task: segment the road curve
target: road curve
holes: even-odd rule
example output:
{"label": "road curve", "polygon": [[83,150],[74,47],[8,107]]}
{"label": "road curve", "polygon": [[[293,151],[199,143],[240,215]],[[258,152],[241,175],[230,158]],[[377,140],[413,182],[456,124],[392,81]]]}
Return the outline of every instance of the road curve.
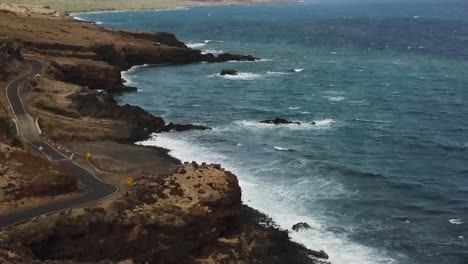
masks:
{"label": "road curve", "polygon": [[[34,119],[27,113],[20,96],[20,86],[31,77],[41,73],[42,67],[40,62],[33,60],[28,60],[31,66],[30,72],[12,81],[6,88],[6,95],[16,123],[19,135],[26,144],[33,150],[58,163],[69,170],[71,173],[77,177],[79,183],[87,187],[88,191],[81,196],[70,199],[41,206],[17,211],[12,213],[0,215],[0,229],[24,222],[36,217],[54,213],[68,209],[85,205],[104,199],[114,194],[118,191],[118,187],[105,182],[100,179],[87,170],[71,160],[54,147],[40,138],[39,133],[34,123]],[[28,129],[24,129],[34,127],[34,131],[23,131]]]}

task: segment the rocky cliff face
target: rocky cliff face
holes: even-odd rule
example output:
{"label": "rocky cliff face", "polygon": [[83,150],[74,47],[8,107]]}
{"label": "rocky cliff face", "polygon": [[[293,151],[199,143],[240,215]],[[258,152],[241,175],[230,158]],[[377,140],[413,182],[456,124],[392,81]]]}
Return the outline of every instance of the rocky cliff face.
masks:
{"label": "rocky cliff face", "polygon": [[112,66],[106,63],[99,63],[95,61],[86,59],[79,59],[69,60],[58,59],[52,60],[47,70],[48,74],[58,80],[71,83],[82,86],[86,86],[91,89],[104,89],[110,92],[117,92],[136,91],[137,88],[127,87],[122,84],[120,69],[115,66]]}
{"label": "rocky cliff face", "polygon": [[5,39],[4,40],[0,39],[0,77],[2,80],[6,80],[9,76],[13,67],[15,66],[14,62],[23,59],[21,47],[16,43],[9,40]]}
{"label": "rocky cliff face", "polygon": [[156,45],[161,44],[174,47],[183,48],[187,48],[186,44],[177,39],[175,35],[171,33],[163,32],[155,32],[133,31],[119,31],[123,34],[127,34],[134,37],[138,39],[145,39],[152,42],[156,44]]}
{"label": "rocky cliff face", "polygon": [[14,126],[6,110],[3,106],[4,105],[0,104],[0,142],[5,141],[11,138],[14,134]]}
{"label": "rocky cliff face", "polygon": [[198,130],[210,129],[207,127],[194,125],[168,124],[160,117],[154,116],[140,107],[127,104],[120,106],[110,94],[53,80],[43,78],[42,80],[29,82],[32,89],[26,89],[27,93],[24,99],[41,117],[39,121],[41,127],[46,136],[52,139],[61,141],[76,140],[102,140],[111,139],[121,142],[133,142],[146,139],[152,133],[175,131]]}
{"label": "rocky cliff face", "polygon": [[[22,60],[23,58],[21,47],[17,44],[9,40],[0,38],[0,82],[5,81],[10,77],[18,72],[17,66],[19,66],[18,62]],[[0,142],[10,139],[14,134],[14,126],[5,108],[1,102],[0,105]]]}
{"label": "rocky cliff face", "polygon": [[[140,263],[316,263],[313,258],[314,252],[305,250],[296,244],[289,242],[287,233],[246,222],[249,217],[247,211],[241,204],[241,193],[236,176],[216,165],[210,165],[193,163],[181,166],[171,175],[152,176],[148,175],[136,180],[130,191],[116,201],[108,208],[99,208],[69,211],[46,221],[41,219],[32,222],[20,228],[15,228],[0,235],[0,248],[14,252],[17,259],[40,260],[67,260],[79,262],[95,262],[106,260],[112,263],[128,259]],[[15,258],[9,258],[10,263],[15,263]]]}

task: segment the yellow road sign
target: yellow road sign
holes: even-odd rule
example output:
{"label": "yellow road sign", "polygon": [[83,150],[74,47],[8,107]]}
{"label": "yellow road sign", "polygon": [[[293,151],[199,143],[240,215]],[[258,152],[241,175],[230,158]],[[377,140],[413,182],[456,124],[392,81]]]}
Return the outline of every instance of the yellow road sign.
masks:
{"label": "yellow road sign", "polygon": [[132,185],[133,183],[133,179],[132,178],[128,178],[127,181],[128,185]]}
{"label": "yellow road sign", "polygon": [[86,154],[86,158],[88,158],[88,159],[92,156],[90,152],[87,152]]}

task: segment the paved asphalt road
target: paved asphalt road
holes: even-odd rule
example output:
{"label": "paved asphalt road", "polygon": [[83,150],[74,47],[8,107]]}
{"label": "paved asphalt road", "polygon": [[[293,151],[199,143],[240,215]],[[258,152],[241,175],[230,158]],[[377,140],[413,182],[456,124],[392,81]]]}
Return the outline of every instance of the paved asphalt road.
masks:
{"label": "paved asphalt road", "polygon": [[[71,199],[29,209],[21,210],[8,214],[0,215],[0,229],[23,222],[42,215],[46,215],[95,202],[108,197],[114,194],[118,191],[118,187],[104,182],[87,170],[69,159],[59,151],[45,141],[41,140],[35,124],[22,124],[19,122],[33,122],[34,119],[29,116],[25,109],[20,97],[20,86],[31,77],[41,72],[43,66],[37,61],[29,60],[31,67],[31,71],[27,74],[15,80],[8,85],[6,89],[7,98],[9,102],[16,121],[19,134],[22,139],[30,148],[69,169],[77,178],[79,182],[87,187],[88,191],[81,196]],[[35,131],[22,131],[21,128],[29,128],[33,126]]]}

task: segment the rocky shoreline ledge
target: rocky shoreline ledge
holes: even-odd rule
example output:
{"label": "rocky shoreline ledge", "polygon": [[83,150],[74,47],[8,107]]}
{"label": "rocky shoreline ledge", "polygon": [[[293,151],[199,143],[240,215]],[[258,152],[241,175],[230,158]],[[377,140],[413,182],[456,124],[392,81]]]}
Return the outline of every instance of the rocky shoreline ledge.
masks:
{"label": "rocky shoreline ledge", "polygon": [[[237,60],[256,60],[253,56],[223,54],[216,56],[191,49],[170,33],[129,32],[108,30],[96,25],[50,14],[13,12],[6,10],[0,10],[0,42],[4,48],[0,50],[0,70],[6,81],[28,68],[22,57],[32,58],[43,63],[43,73],[29,81],[23,90],[22,97],[29,113],[37,118],[43,136],[67,153],[75,155],[75,160],[107,181],[119,186],[121,191],[116,198],[87,208],[70,210],[47,217],[42,217],[0,232],[0,262],[19,263],[134,263],[324,263],[328,257],[324,252],[313,251],[289,240],[287,231],[279,230],[268,217],[242,204],[240,188],[235,175],[214,164],[182,163],[168,155],[165,149],[136,146],[132,142],[148,138],[151,133],[210,128],[202,126],[171,124],[137,106],[118,104],[111,94],[135,90],[124,86],[120,72],[135,65],[171,63],[175,64]],[[0,124],[0,140],[11,146],[15,141],[12,123],[5,117]],[[33,185],[27,192],[36,195],[44,189],[50,194],[50,187],[39,190]],[[69,178],[67,188],[75,192],[74,180]],[[94,152],[92,158],[83,158],[88,151]],[[125,183],[127,177],[135,180],[130,186]],[[28,149],[20,144],[19,149]]]}

